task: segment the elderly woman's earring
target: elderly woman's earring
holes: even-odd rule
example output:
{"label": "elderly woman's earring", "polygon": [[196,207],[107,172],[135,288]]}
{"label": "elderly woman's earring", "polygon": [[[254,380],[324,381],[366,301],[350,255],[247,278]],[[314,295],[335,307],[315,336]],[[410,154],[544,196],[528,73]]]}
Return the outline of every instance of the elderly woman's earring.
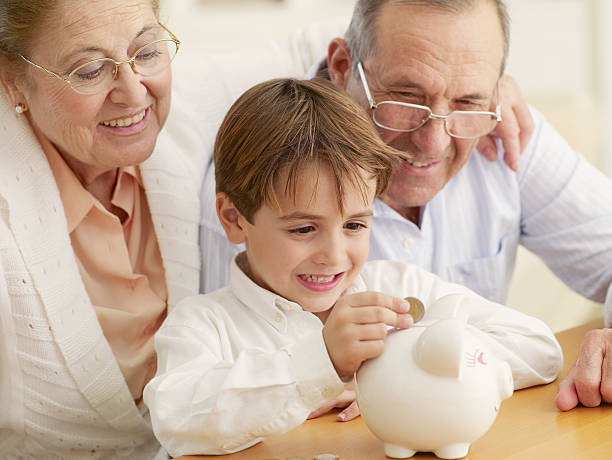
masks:
{"label": "elderly woman's earring", "polygon": [[22,103],[19,103],[15,105],[15,110],[17,114],[21,114],[27,111],[28,109],[26,105]]}

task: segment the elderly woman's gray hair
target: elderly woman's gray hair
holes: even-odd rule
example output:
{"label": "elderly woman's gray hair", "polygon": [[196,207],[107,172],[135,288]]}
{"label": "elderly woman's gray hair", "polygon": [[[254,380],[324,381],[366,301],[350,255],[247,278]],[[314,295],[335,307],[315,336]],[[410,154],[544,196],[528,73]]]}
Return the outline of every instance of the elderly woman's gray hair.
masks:
{"label": "elderly woman's gray hair", "polygon": [[358,61],[375,56],[377,44],[375,34],[376,23],[383,6],[389,2],[399,5],[429,7],[448,11],[452,13],[460,13],[475,7],[481,2],[490,2],[495,6],[500,22],[504,39],[504,55],[502,63],[501,74],[504,71],[509,50],[510,36],[510,20],[504,0],[357,0],[351,21],[345,36],[346,43],[351,52],[354,66]]}

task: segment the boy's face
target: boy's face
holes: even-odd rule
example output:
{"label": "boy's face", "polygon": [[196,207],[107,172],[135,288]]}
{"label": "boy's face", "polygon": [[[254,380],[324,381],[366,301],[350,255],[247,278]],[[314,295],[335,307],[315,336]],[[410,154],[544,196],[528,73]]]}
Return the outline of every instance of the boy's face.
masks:
{"label": "boy's face", "polygon": [[286,196],[284,188],[286,178],[282,174],[278,182],[283,186],[274,185],[280,206],[280,211],[265,204],[254,214],[252,225],[240,215],[239,222],[243,231],[252,279],[261,286],[301,305],[304,310],[316,313],[328,310],[352,282],[361,269],[368,256],[372,203],[375,196],[376,182],[372,179],[367,180],[367,197],[365,201],[361,192],[348,184],[343,198],[344,212],[339,211],[333,177],[327,166],[312,167],[301,174],[297,184],[295,200]]}

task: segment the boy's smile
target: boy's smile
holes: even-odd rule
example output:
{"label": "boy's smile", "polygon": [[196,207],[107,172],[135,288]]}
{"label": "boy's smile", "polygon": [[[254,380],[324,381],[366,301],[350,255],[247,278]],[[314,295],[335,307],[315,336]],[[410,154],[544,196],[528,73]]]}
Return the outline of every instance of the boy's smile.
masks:
{"label": "boy's smile", "polygon": [[334,178],[328,166],[323,164],[311,167],[300,175],[296,185],[295,198],[286,194],[286,174],[281,174],[274,189],[281,209],[265,204],[253,215],[253,225],[240,215],[238,221],[243,233],[250,270],[249,276],[259,285],[301,305],[304,310],[316,313],[327,311],[352,282],[361,269],[368,256],[370,225],[376,183],[374,179],[367,179],[365,193],[349,183],[343,185],[343,213],[339,208]]}
{"label": "boy's smile", "polygon": [[343,271],[342,273],[334,274],[328,276],[322,275],[314,275],[310,274],[298,275],[298,280],[307,288],[316,291],[322,292],[333,289],[334,287],[338,285],[343,278],[345,274]]}

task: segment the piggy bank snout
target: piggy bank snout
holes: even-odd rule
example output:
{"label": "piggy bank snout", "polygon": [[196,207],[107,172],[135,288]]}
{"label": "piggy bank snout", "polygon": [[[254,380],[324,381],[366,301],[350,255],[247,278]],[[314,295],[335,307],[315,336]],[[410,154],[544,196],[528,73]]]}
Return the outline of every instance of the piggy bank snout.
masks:
{"label": "piggy bank snout", "polygon": [[513,378],[510,366],[507,362],[504,361],[499,363],[500,367],[500,370],[497,375],[498,377],[499,392],[500,400],[508,399],[513,394],[514,386]]}

